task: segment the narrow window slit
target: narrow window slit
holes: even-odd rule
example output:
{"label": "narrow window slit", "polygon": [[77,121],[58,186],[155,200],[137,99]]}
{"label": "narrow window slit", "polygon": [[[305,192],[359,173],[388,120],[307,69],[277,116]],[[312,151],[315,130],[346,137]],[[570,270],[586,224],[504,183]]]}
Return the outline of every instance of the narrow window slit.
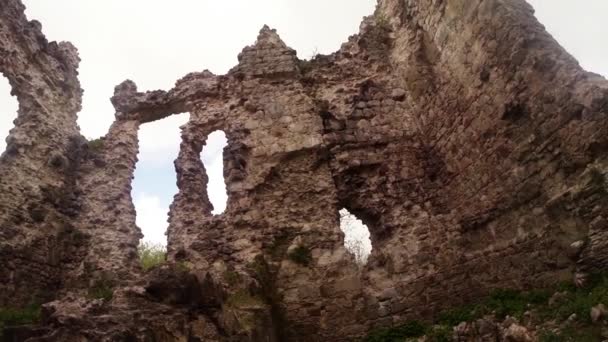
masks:
{"label": "narrow window slit", "polygon": [[228,144],[225,132],[218,130],[213,132],[209,135],[200,155],[208,177],[207,189],[207,194],[210,201],[214,208],[211,214],[220,215],[225,211],[228,198],[224,176],[224,163],[223,152]]}

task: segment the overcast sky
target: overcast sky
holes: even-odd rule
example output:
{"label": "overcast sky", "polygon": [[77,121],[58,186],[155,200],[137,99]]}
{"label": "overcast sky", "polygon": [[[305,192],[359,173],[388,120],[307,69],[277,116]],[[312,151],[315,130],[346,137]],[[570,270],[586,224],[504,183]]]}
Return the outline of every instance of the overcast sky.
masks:
{"label": "overcast sky", "polygon": [[[80,80],[85,91],[79,121],[83,135],[92,138],[104,135],[115,117],[109,100],[115,86],[127,78],[135,81],[140,90],[170,89],[176,80],[190,72],[208,69],[217,74],[224,73],[237,63],[237,55],[243,47],[254,42],[260,28],[265,24],[277,29],[283,40],[297,51],[300,58],[309,58],[314,52],[329,53],[338,49],[348,36],[357,32],[362,17],[373,12],[376,0],[175,0],[113,0],[95,1],[73,0],[24,0],[28,17],[42,22],[44,32],[49,40],[69,40],[78,47],[82,61],[80,67]],[[177,155],[179,143],[179,127],[189,119],[187,113],[144,125],[140,133],[140,154],[133,186],[133,195],[138,214],[138,225],[144,230],[145,240],[164,243],[168,207],[176,190],[173,162]],[[608,25],[605,21],[608,5],[607,0],[532,0],[539,19],[563,46],[577,58],[586,69],[608,76]],[[205,149],[204,160],[211,178],[210,196],[218,211],[222,210],[225,197],[221,179],[222,169],[221,149],[225,139],[219,133]],[[0,136],[5,137],[16,114],[16,102],[9,95],[8,83],[0,76]],[[2,138],[0,150],[4,150],[5,144]]]}

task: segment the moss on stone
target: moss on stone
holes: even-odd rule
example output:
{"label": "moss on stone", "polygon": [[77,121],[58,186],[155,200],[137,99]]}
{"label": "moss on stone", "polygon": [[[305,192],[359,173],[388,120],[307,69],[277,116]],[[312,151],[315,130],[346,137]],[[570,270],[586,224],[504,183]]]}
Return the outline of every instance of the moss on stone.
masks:
{"label": "moss on stone", "polygon": [[301,245],[295,248],[291,251],[289,252],[288,256],[290,260],[298,264],[305,266],[309,266],[312,261],[312,255],[311,251],[308,247]]}
{"label": "moss on stone", "polygon": [[3,332],[6,327],[24,325],[37,323],[40,319],[41,309],[40,305],[36,305],[32,304],[24,308],[0,308],[0,337],[3,337]]}
{"label": "moss on stone", "polygon": [[249,291],[244,290],[240,290],[232,294],[227,298],[226,303],[230,306],[236,308],[240,308],[261,307],[265,305],[263,298],[258,297],[253,295],[248,292]]}

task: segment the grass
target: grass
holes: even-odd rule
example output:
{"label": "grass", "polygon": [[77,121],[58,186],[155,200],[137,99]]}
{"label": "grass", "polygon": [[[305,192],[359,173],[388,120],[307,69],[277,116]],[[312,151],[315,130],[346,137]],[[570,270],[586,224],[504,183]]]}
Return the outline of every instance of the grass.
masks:
{"label": "grass", "polygon": [[367,336],[363,341],[366,342],[401,342],[408,338],[413,338],[420,337],[425,335],[428,329],[426,325],[417,321],[409,321],[402,325],[397,326],[389,328],[379,329],[374,331]]}
{"label": "grass", "polygon": [[[566,322],[572,314],[576,314],[576,319],[566,324],[560,332],[548,331],[540,331],[539,336],[539,342],[588,342],[601,340],[601,327],[591,322],[590,312],[591,308],[601,303],[608,306],[608,274],[592,276],[586,288],[576,288],[573,283],[561,284],[550,290],[518,291],[514,290],[496,290],[483,300],[477,303],[452,309],[439,314],[434,326],[412,321],[399,326],[372,331],[363,341],[368,342],[394,342],[426,335],[429,341],[442,342],[450,340],[452,328],[462,322],[470,322],[488,315],[493,314],[499,319],[503,319],[507,316],[515,317],[521,320],[526,311],[534,312],[535,316],[544,321]],[[550,306],[549,301],[554,292],[563,292],[563,296]]]}
{"label": "grass", "polygon": [[453,331],[451,326],[436,325],[432,327],[427,327],[426,336],[428,341],[433,342],[448,342],[452,341],[452,337]]}
{"label": "grass", "polygon": [[530,305],[537,305],[547,302],[551,295],[552,291],[546,290],[522,292],[522,291],[500,289],[494,291],[485,299],[481,302],[445,311],[439,314],[438,319],[438,323],[450,326],[455,326],[462,322],[466,322],[475,320],[489,314],[493,314],[502,319],[508,316],[512,316],[521,319],[524,313],[528,310]]}
{"label": "grass", "polygon": [[166,259],[166,248],[159,244],[155,244],[143,242],[138,246],[138,253],[142,269],[145,271],[147,271],[164,263]]}
{"label": "grass", "polygon": [[24,325],[36,323],[40,320],[41,308],[39,305],[30,305],[26,307],[21,309],[11,308],[0,308],[0,338],[3,334],[3,331],[6,327]]}
{"label": "grass", "polygon": [[288,253],[288,256],[290,260],[296,263],[305,266],[309,266],[312,261],[312,254],[309,248],[305,246],[301,245],[299,246],[298,246]]}
{"label": "grass", "polygon": [[592,307],[602,303],[608,306],[608,274],[592,276],[588,287],[584,288],[578,288],[572,287],[564,289],[565,295],[554,307],[543,306],[541,312],[542,318],[556,318],[560,320],[566,320],[571,314],[576,314],[579,321],[583,323],[591,323],[590,310]]}

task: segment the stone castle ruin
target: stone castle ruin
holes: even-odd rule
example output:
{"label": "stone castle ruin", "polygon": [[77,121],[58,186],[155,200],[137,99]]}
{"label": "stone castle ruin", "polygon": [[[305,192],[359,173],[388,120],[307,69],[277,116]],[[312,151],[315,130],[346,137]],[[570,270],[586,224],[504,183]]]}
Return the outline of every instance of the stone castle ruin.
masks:
{"label": "stone castle ruin", "polygon": [[[20,0],[3,0],[0,4],[0,71],[9,81],[20,106],[0,162],[0,306],[24,306],[34,299],[43,302],[43,321],[37,327],[11,333],[27,341],[351,341],[374,328],[393,325],[414,317],[430,320],[437,312],[485,296],[493,289],[542,287],[608,267],[608,81],[583,69],[535,20],[532,7],[523,0],[380,0],[375,13],[364,20],[359,31],[334,54],[302,62],[271,28],[263,27],[255,43],[241,51],[238,64],[224,76],[205,71],[185,75],[172,90],[141,92],[131,80],[118,85],[112,98],[116,120],[101,141],[88,142],[81,136],[76,121],[81,105],[77,49],[68,42],[47,42],[37,21],[27,21]],[[175,164],[179,191],[170,209],[167,264],[145,273],[140,267],[136,250],[141,237],[130,192],[138,150],[139,125],[188,111],[191,120],[182,127],[180,152]],[[226,212],[215,217],[206,190],[208,179],[199,155],[210,132],[224,130],[229,141],[223,156],[228,199]],[[339,227],[339,210],[345,207],[369,227],[374,250],[361,270],[344,247],[344,236]],[[110,293],[103,300],[90,297],[94,291]]]}

